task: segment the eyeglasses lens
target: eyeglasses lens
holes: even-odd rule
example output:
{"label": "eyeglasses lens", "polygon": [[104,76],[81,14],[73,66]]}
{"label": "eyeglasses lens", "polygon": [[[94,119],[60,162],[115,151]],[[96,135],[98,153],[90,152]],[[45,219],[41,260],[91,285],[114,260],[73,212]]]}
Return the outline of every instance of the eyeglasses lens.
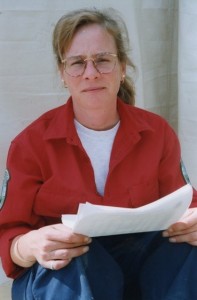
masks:
{"label": "eyeglasses lens", "polygon": [[84,72],[88,61],[91,60],[94,65],[94,66],[98,72],[102,74],[106,74],[112,72],[115,66],[116,62],[116,54],[107,53],[105,54],[98,54],[93,57],[95,58],[84,59],[81,57],[72,57],[68,58],[65,62],[65,71],[68,75],[76,77],[82,75]]}

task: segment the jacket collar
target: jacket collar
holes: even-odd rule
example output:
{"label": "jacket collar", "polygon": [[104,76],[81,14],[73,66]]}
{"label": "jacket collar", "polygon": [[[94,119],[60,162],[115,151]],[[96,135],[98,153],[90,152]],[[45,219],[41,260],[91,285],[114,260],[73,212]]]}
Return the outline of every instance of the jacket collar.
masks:
{"label": "jacket collar", "polygon": [[[125,104],[122,100],[118,98],[118,110],[120,118],[121,123],[128,135],[132,134],[137,133],[137,134],[143,131],[148,131],[146,130],[154,131],[154,129],[145,118],[142,117],[142,112],[146,112],[145,110],[132,106],[128,104]],[[127,125],[130,124],[130,126]]]}
{"label": "jacket collar", "polygon": [[[70,97],[65,105],[55,109],[48,128],[45,133],[44,138],[45,140],[56,139],[64,139],[66,138],[68,142],[75,144],[79,144],[79,138],[76,131],[74,123],[74,114],[73,109],[72,98]],[[142,111],[141,109],[131,106],[127,104],[123,103],[123,101],[118,98],[117,102],[120,119],[120,123],[122,128],[124,128],[125,138],[131,136],[139,139],[140,132],[149,130],[154,131],[154,129],[146,120],[141,117],[141,114],[138,114],[138,110]],[[127,125],[130,124],[130,126]]]}
{"label": "jacket collar", "polygon": [[46,131],[44,137],[45,140],[56,139],[65,139],[65,138],[69,141],[76,143],[78,140],[78,135],[77,135],[74,123],[74,115],[72,102],[72,98],[70,97],[65,105],[62,105],[62,106],[55,109],[55,113],[51,119],[49,126]]}

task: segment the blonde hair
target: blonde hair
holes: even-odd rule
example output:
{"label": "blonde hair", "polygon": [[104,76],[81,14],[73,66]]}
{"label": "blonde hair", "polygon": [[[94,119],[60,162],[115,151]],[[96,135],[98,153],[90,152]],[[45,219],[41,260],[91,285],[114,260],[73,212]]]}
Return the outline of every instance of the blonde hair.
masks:
{"label": "blonde hair", "polygon": [[[56,60],[59,67],[62,63],[62,59],[65,52],[69,47],[76,32],[79,28],[85,25],[92,24],[98,24],[105,28],[113,37],[117,48],[117,53],[119,61],[129,67],[135,70],[135,67],[130,58],[128,57],[127,52],[129,49],[129,41],[127,29],[125,24],[121,17],[119,16],[118,12],[111,8],[106,10],[88,9],[82,9],[76,10],[62,16],[57,23],[54,29],[53,36],[53,48]],[[121,84],[118,94],[122,101],[128,104],[134,105],[135,99],[135,90],[133,81],[127,73],[124,80]]]}

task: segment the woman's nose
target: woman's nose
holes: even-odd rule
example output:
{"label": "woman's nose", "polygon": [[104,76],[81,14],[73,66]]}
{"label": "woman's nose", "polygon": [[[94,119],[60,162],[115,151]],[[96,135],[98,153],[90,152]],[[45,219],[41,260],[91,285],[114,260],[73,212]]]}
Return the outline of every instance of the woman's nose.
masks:
{"label": "woman's nose", "polygon": [[85,70],[83,76],[92,78],[98,77],[100,74],[95,65],[93,60],[92,59],[88,59],[87,61],[86,59],[86,63]]}

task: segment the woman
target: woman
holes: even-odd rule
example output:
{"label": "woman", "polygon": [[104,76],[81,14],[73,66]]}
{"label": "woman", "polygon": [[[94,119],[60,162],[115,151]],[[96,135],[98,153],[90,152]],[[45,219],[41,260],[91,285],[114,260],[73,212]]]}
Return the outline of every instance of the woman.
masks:
{"label": "woman", "polygon": [[15,138],[11,145],[8,157],[6,174],[1,202],[1,255],[4,268],[8,276],[14,278],[12,295],[14,300],[31,299],[76,299],[85,300],[94,299],[99,300],[144,299],[148,300],[161,299],[197,299],[196,286],[190,283],[196,276],[197,213],[195,208],[197,200],[195,190],[191,207],[180,222],[174,224],[162,234],[158,232],[131,234],[94,238],[73,233],[69,228],[61,224],[61,215],[76,213],[79,204],[87,201],[96,204],[126,207],[138,207],[156,200],[186,184],[186,180],[181,169],[180,145],[174,132],[162,118],[151,113],[134,107],[134,90],[132,82],[127,73],[128,68],[134,66],[127,55],[127,32],[123,22],[109,11],[82,9],[67,14],[58,21],[53,33],[53,46],[62,81],[72,95],[65,105],[49,111],[34,122]]}

